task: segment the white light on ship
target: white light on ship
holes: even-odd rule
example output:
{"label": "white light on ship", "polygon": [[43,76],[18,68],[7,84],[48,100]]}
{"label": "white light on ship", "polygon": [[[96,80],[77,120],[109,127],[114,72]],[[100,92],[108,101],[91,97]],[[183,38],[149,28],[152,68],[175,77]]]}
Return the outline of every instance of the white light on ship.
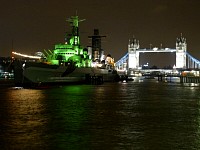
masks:
{"label": "white light on ship", "polygon": [[153,51],[157,51],[158,49],[159,48],[155,47],[154,46]]}

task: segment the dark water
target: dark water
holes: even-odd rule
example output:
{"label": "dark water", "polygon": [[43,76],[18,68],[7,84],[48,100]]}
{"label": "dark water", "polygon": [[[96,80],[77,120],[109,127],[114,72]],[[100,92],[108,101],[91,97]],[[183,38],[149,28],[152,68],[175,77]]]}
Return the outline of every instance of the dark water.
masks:
{"label": "dark water", "polygon": [[87,150],[100,150],[104,149],[113,150],[173,150],[181,149],[188,150],[195,150],[200,149],[200,86],[183,85],[178,83],[138,82],[130,82],[128,83],[106,83],[102,85],[75,85],[59,87],[54,87],[47,89],[13,89],[8,87],[4,88],[0,87],[0,139],[1,149],[52,149]]}

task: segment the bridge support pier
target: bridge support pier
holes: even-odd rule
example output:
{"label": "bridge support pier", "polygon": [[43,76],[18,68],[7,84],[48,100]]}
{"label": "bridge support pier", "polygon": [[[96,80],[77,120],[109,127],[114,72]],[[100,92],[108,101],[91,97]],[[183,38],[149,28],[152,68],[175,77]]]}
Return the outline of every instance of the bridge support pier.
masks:
{"label": "bridge support pier", "polygon": [[158,81],[162,81],[163,80],[163,76],[161,75],[156,76],[158,77]]}
{"label": "bridge support pier", "polygon": [[200,83],[200,77],[195,77],[189,76],[191,77],[187,76],[181,76],[180,79],[180,83]]}

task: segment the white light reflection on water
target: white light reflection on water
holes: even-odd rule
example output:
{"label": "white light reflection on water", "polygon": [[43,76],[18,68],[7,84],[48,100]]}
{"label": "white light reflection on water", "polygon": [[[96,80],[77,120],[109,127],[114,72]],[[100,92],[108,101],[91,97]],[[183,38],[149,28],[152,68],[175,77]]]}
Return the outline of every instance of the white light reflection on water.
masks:
{"label": "white light reflection on water", "polygon": [[[93,139],[95,139],[96,143],[94,147],[104,144],[104,147],[118,149],[158,149],[200,149],[199,136],[199,124],[197,120],[200,116],[199,109],[199,98],[200,96],[199,87],[184,86],[180,84],[174,83],[143,82],[141,83],[133,83],[109,85],[103,85],[96,88],[95,93],[95,119],[95,128],[97,125],[96,134]],[[103,139],[106,139],[106,143]]]}
{"label": "white light reflection on water", "polygon": [[27,89],[15,90],[8,90],[0,91],[0,95],[3,99],[0,106],[1,124],[1,140],[0,141],[5,148],[25,149],[28,147],[42,149],[154,149],[200,149],[200,87],[198,86],[186,86],[182,84],[162,82],[143,82],[112,83],[100,85],[76,85],[40,90]]}
{"label": "white light reflection on water", "polygon": [[30,147],[30,145],[39,147],[45,144],[41,138],[42,133],[44,132],[46,121],[43,115],[44,108],[42,102],[44,100],[44,96],[42,92],[43,91],[37,90],[25,89],[15,90],[11,89],[11,90],[6,91],[5,96],[6,94],[6,99],[2,99],[4,100],[3,102],[6,108],[6,110],[4,110],[2,115],[5,115],[3,121],[4,139],[7,142],[3,144],[8,144],[9,148],[13,149],[25,149]]}

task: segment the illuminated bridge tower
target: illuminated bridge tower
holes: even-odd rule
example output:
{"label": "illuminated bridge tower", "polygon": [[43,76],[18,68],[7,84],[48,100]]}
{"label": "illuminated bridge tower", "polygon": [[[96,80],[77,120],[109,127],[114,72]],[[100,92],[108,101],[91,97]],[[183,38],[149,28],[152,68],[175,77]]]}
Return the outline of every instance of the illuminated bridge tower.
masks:
{"label": "illuminated bridge tower", "polygon": [[129,40],[128,49],[128,53],[129,57],[128,62],[128,68],[131,69],[135,69],[139,67],[139,52],[138,54],[137,49],[139,49],[139,40],[138,40],[134,38],[131,40]]}
{"label": "illuminated bridge tower", "polygon": [[186,57],[187,47],[186,38],[182,37],[182,33],[180,38],[177,38],[176,43],[176,68],[186,68]]}

